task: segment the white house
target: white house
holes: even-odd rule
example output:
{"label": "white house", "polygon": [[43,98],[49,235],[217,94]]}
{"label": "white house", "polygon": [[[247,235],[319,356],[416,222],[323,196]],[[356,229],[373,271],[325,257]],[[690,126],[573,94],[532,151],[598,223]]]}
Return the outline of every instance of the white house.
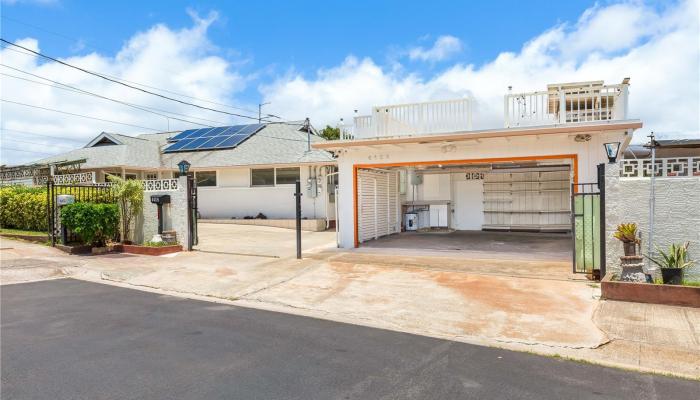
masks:
{"label": "white house", "polygon": [[619,85],[606,85],[601,81],[549,85],[546,91],[504,95],[504,126],[481,130],[472,130],[472,100],[468,98],[460,100],[373,107],[371,115],[356,117],[352,128],[343,132],[342,140],[315,143],[314,148],[336,152],[339,174],[339,219],[340,245],[345,248],[357,247],[381,237],[416,228],[437,230],[478,231],[482,230],[552,232],[571,230],[572,184],[597,182],[596,166],[607,161],[604,143],[619,142],[621,152],[629,144],[634,130],[642,126],[641,121],[629,118],[627,108],[628,78]]}
{"label": "white house", "polygon": [[[35,161],[32,165],[3,169],[3,183],[28,183],[39,174],[63,175],[77,172],[86,173],[94,183],[107,182],[112,174],[127,179],[151,180],[171,178],[176,174],[178,161],[189,161],[198,186],[198,211],[203,219],[226,219],[252,217],[262,214],[271,219],[289,219],[295,217],[294,188],[297,178],[302,182],[302,216],[306,219],[317,219],[319,227],[326,227],[335,219],[334,190],[327,190],[335,187],[335,160],[330,152],[312,148],[311,144],[326,141],[304,122],[287,123],[271,123],[197,129],[181,132],[169,132],[131,136],[109,133],[101,133],[82,148]],[[179,140],[181,136],[191,134],[198,138]],[[183,146],[187,141],[191,146]]]}

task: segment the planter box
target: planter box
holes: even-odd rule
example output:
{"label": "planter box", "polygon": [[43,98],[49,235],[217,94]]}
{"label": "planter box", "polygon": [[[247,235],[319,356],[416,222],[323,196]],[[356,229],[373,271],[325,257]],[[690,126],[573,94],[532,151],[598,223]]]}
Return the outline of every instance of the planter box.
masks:
{"label": "planter box", "polygon": [[125,253],[157,256],[167,254],[174,253],[182,251],[182,245],[172,245],[156,247],[148,246],[132,245],[128,245],[124,244],[119,246],[120,247],[115,246],[115,250],[122,249],[117,251],[121,251]]}
{"label": "planter box", "polygon": [[608,273],[601,282],[602,299],[611,300],[635,302],[694,307],[700,308],[700,287],[676,285],[669,285],[629,282],[611,281],[612,275]]}
{"label": "planter box", "polygon": [[80,244],[73,244],[65,245],[58,243],[56,243],[55,247],[60,250],[65,252],[69,254],[91,254],[92,250],[92,246],[88,245]]}

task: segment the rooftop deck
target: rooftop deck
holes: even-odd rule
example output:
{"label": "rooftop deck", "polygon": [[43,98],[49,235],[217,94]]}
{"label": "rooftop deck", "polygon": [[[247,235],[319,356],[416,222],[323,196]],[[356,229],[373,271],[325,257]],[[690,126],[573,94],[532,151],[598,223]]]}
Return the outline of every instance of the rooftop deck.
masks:
{"label": "rooftop deck", "polygon": [[[627,119],[628,109],[628,78],[619,85],[605,85],[600,81],[548,85],[546,91],[523,93],[509,93],[504,96],[504,127],[509,128],[560,125],[585,122],[620,121]],[[373,107],[371,115],[355,116],[352,126],[341,126],[341,140],[357,140],[387,137],[458,133],[472,131],[472,113],[475,103],[473,98],[468,97],[460,99]]]}

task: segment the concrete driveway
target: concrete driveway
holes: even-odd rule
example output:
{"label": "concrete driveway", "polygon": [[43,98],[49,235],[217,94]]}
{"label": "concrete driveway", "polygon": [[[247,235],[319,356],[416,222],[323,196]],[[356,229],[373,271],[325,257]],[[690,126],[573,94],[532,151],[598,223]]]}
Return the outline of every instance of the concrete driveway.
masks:
{"label": "concrete driveway", "polygon": [[[239,255],[249,255],[276,258],[292,257],[296,255],[296,230],[263,226],[209,223],[199,221],[198,226],[199,243],[195,248],[199,252]],[[302,248],[304,252],[310,252],[326,248],[334,248],[336,244],[335,230],[320,232],[302,231]]]}

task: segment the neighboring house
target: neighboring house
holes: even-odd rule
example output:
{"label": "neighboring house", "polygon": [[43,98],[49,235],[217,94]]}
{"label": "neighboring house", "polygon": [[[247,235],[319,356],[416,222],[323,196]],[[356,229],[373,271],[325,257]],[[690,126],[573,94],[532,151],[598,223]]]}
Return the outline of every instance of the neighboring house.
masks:
{"label": "neighboring house", "polygon": [[[292,122],[226,127],[195,129],[188,131],[138,135],[133,137],[103,132],[82,148],[35,161],[24,169],[39,168],[51,171],[69,163],[81,172],[93,172],[97,183],[109,181],[111,174],[127,179],[151,180],[173,178],[177,173],[179,161],[189,161],[198,186],[198,209],[202,218],[224,219],[254,217],[261,213],[270,218],[295,218],[294,188],[297,178],[302,182],[302,217],[310,219],[334,220],[335,160],[330,152],[314,149],[310,145],[324,140],[302,122]],[[177,137],[191,133],[220,141],[224,145],[194,148],[182,146],[188,139],[180,141]],[[237,128],[245,128],[247,133],[231,135],[236,141],[225,141],[230,136],[215,136],[232,132]],[[12,170],[19,170],[23,167],[5,168],[4,177]]]}
{"label": "neighboring house", "polygon": [[[700,157],[700,139],[675,139],[671,140],[655,140],[657,144],[656,153],[656,158],[677,158]],[[651,152],[648,141],[645,145],[632,145],[628,146],[624,153],[624,159],[645,159],[651,157]],[[700,138],[700,134],[697,136]]]}
{"label": "neighboring house", "polygon": [[629,118],[627,108],[628,82],[627,78],[619,85],[606,85],[601,81],[549,85],[546,91],[505,95],[505,127],[473,131],[471,110],[474,106],[472,99],[374,107],[371,115],[355,117],[353,128],[344,130],[341,140],[315,143],[314,148],[336,152],[338,158],[339,180],[339,221],[340,245],[345,248],[357,247],[368,241],[416,227],[455,230],[481,230],[550,232],[571,230],[571,184],[597,183],[597,165],[607,161],[604,143],[619,143],[621,153],[627,147],[635,130],[643,126],[641,121]]}

